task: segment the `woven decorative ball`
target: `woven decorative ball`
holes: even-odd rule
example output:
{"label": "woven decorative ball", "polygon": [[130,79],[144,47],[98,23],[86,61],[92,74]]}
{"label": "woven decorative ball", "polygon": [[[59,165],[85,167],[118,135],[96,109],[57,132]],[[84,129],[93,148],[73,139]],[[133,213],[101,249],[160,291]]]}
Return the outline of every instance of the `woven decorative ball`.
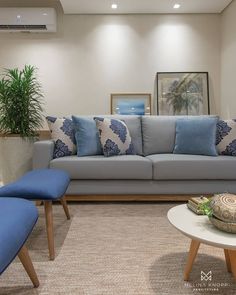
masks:
{"label": "woven decorative ball", "polygon": [[236,195],[226,193],[224,194],[214,195],[214,196],[211,201],[210,205],[213,211],[213,217],[215,217],[220,220],[224,222],[231,223],[236,223]]}
{"label": "woven decorative ball", "polygon": [[236,233],[236,195],[226,193],[224,194],[214,195],[214,196],[211,201],[210,206],[212,209],[212,216],[210,217],[209,218],[212,224],[222,231],[230,233]]}
{"label": "woven decorative ball", "polygon": [[236,223],[231,223],[222,221],[214,217],[209,217],[210,220],[212,224],[220,230],[225,232],[232,233],[236,234]]}

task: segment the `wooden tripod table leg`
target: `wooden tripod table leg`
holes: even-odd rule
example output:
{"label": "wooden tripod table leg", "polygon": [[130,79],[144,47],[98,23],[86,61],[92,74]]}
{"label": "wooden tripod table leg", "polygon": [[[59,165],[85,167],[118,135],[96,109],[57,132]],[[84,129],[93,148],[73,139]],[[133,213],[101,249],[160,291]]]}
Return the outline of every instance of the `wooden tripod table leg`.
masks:
{"label": "wooden tripod table leg", "polygon": [[38,278],[31,260],[27,249],[25,245],[21,248],[21,249],[19,253],[18,252],[18,256],[25,269],[33,284],[36,289],[39,285],[39,283]]}
{"label": "wooden tripod table leg", "polygon": [[229,250],[228,248],[227,252],[228,250],[230,264],[231,268],[233,274],[235,279],[236,279],[236,250]]}
{"label": "wooden tripod table leg", "polygon": [[230,272],[232,272],[231,267],[230,258],[229,254],[229,250],[228,249],[224,249],[224,251],[226,263],[227,268],[228,272],[232,273]]}
{"label": "wooden tripod table leg", "polygon": [[46,226],[48,242],[49,254],[50,260],[54,260],[55,256],[54,243],[53,223],[52,205],[52,201],[44,201],[45,212],[46,222]]}
{"label": "wooden tripod table leg", "polygon": [[197,254],[200,244],[201,243],[195,240],[192,240],[190,246],[187,262],[184,273],[184,280],[187,281],[189,280],[189,276],[192,269],[193,264]]}

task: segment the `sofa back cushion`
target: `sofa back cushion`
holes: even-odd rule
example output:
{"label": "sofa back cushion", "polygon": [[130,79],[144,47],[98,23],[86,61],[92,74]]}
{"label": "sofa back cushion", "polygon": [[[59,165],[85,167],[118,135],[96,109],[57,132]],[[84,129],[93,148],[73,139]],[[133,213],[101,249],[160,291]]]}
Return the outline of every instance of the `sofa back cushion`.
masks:
{"label": "sofa back cushion", "polygon": [[[182,118],[191,117],[189,116],[142,116],[142,123],[143,145],[143,155],[145,156],[153,154],[173,153],[174,148],[175,144],[176,126],[176,120]],[[201,116],[204,117],[209,117],[218,118],[218,116],[213,115],[209,116]]]}
{"label": "sofa back cushion", "polygon": [[155,154],[168,153],[172,153],[174,148],[175,142],[175,127],[177,116],[143,116],[142,119],[143,146],[143,152],[144,156]]}
{"label": "sofa back cushion", "polygon": [[134,149],[134,152],[139,155],[142,155],[142,141],[141,116],[135,115],[90,115],[88,116],[81,116],[79,117],[92,118],[97,117],[108,118],[112,118],[120,120],[123,120],[124,122],[127,126],[128,127]]}

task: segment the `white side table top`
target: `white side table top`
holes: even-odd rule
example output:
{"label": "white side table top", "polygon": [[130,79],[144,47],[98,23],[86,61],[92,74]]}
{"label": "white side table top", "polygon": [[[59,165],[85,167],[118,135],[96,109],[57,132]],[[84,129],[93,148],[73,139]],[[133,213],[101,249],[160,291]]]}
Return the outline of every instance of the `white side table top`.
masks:
{"label": "white side table top", "polygon": [[198,215],[193,212],[189,210],[186,204],[180,205],[174,207],[169,210],[167,216],[170,223],[177,229],[185,235],[194,240],[213,246],[225,249],[229,249],[236,250],[236,234],[227,233],[219,230],[213,225],[212,225],[207,216]]}

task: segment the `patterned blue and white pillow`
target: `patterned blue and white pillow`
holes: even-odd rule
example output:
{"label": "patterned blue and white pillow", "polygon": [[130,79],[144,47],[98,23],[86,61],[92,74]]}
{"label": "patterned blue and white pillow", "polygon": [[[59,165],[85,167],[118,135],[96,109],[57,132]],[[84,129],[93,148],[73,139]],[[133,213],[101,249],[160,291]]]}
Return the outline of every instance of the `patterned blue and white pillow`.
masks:
{"label": "patterned blue and white pillow", "polygon": [[53,158],[58,158],[72,155],[76,153],[76,148],[75,133],[72,120],[71,120],[67,118],[59,118],[48,116],[46,118],[51,134],[51,138],[55,143]]}
{"label": "patterned blue and white pillow", "polygon": [[217,124],[217,134],[216,143],[219,154],[225,155],[236,156],[236,119],[231,119],[233,120],[228,120],[222,121],[224,120],[219,120]]}
{"label": "patterned blue and white pillow", "polygon": [[104,156],[108,157],[118,155],[122,155],[135,154],[130,134],[126,124],[122,121],[121,120],[105,118],[95,117],[94,119],[96,123],[96,125],[99,131],[100,139],[103,150]]}

